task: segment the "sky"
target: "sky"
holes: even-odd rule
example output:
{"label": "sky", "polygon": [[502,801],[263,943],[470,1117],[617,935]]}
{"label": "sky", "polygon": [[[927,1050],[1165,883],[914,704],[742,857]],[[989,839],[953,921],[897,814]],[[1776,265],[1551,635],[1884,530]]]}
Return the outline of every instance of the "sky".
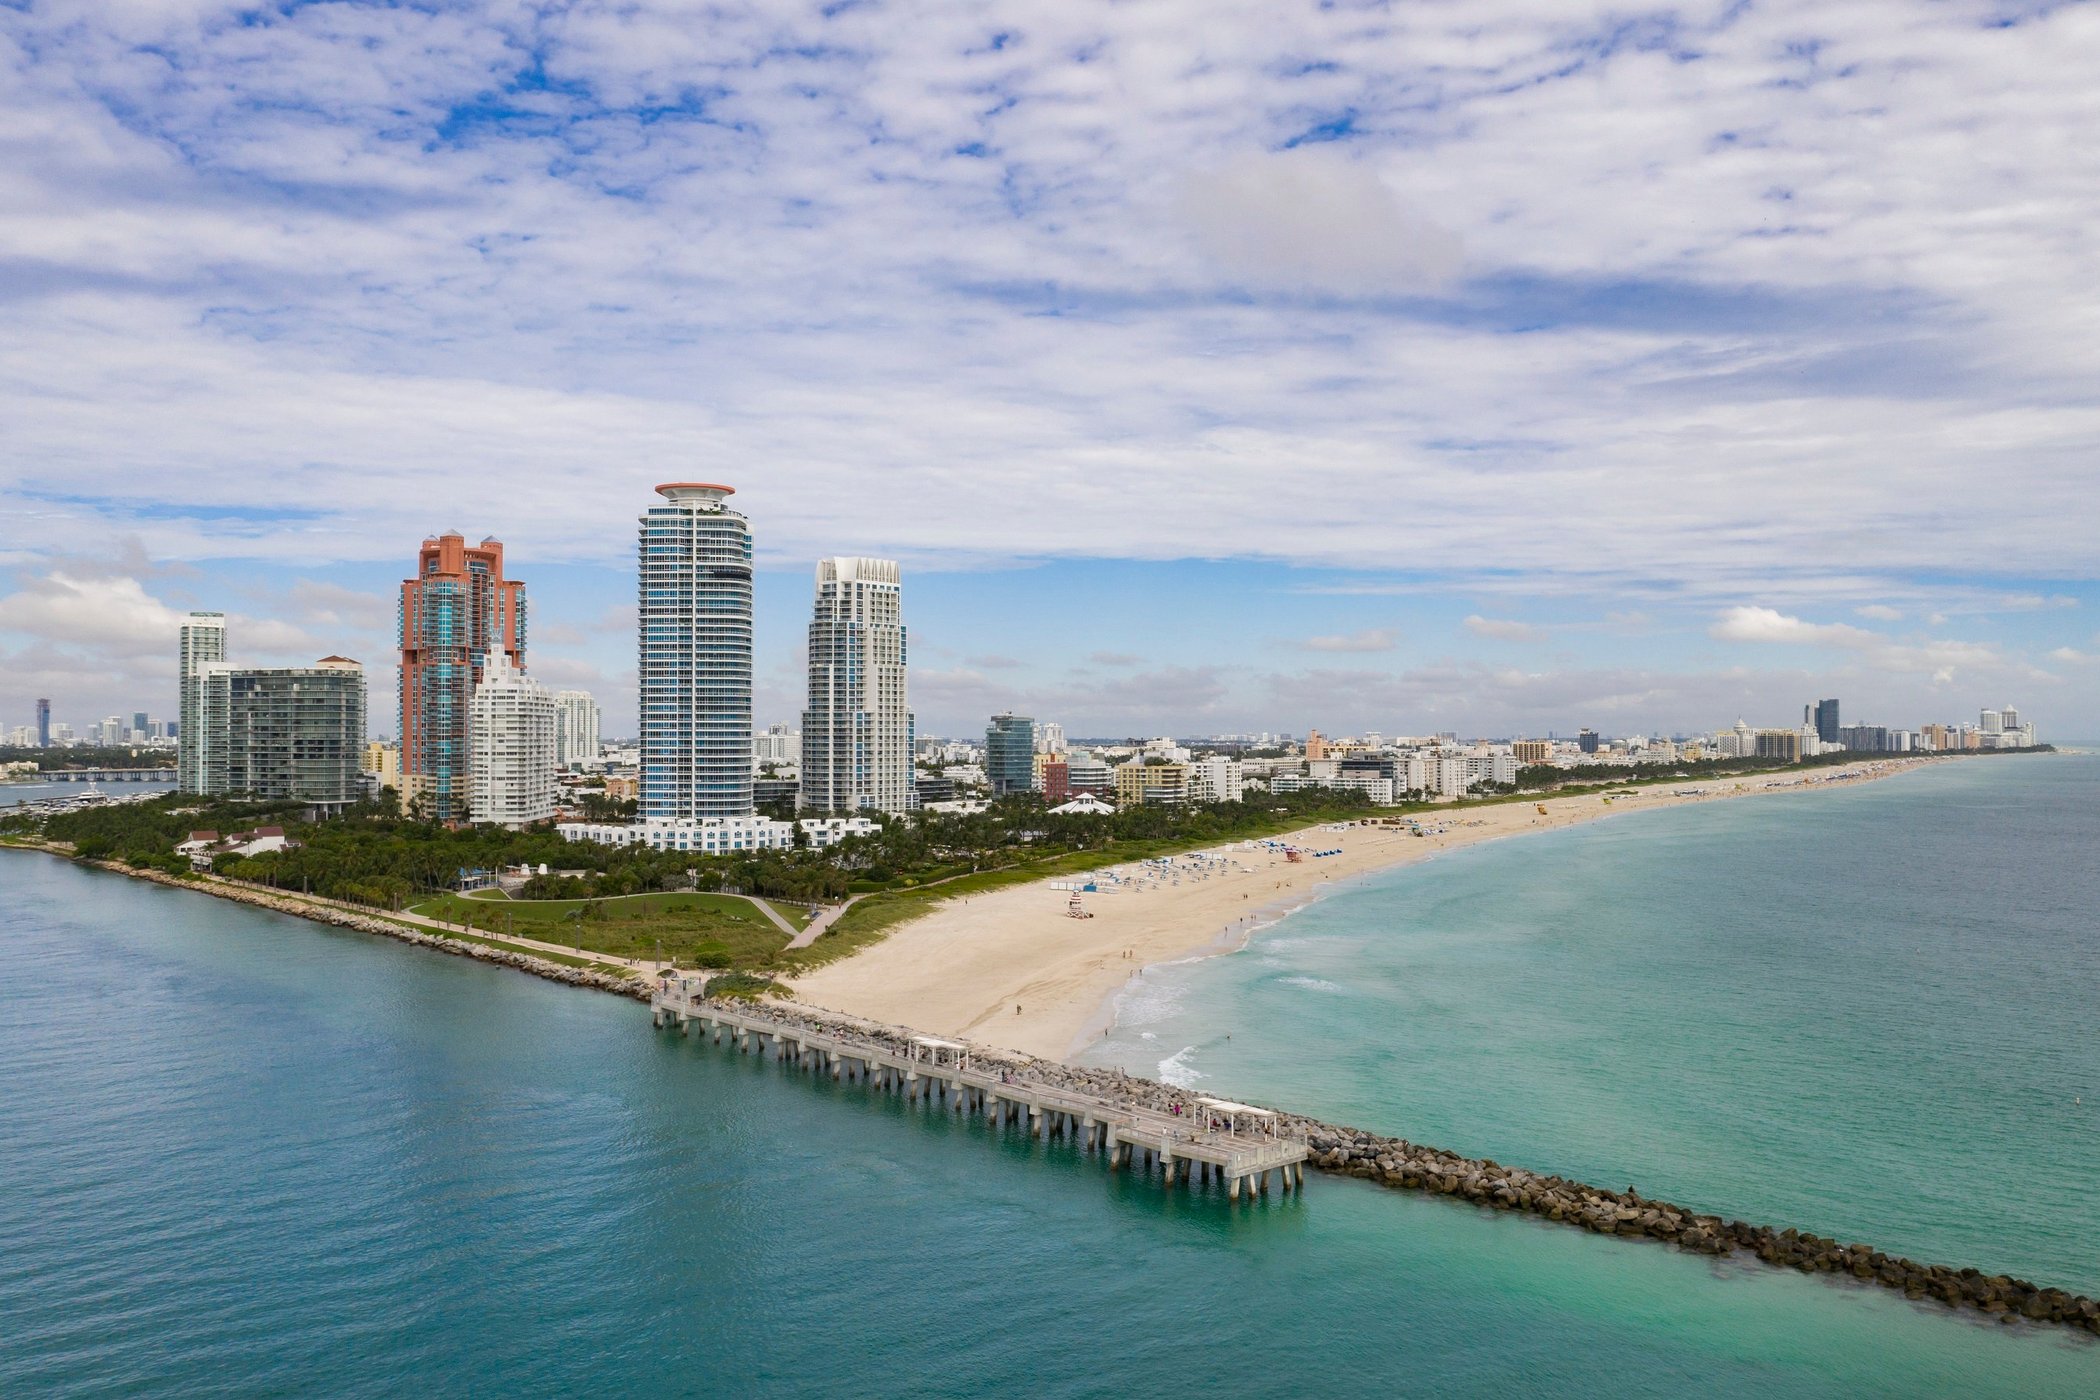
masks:
{"label": "sky", "polygon": [[814,560],[841,553],[901,560],[920,732],[967,735],[1012,706],[1089,735],[1245,732],[1657,733],[1796,721],[1804,701],[1839,695],[1848,720],[1912,726],[2011,701],[2050,739],[2100,727],[2100,7],[2036,2],[1598,4],[1575,0],[958,3],[292,3],[0,0],[0,728],[27,722],[40,695],[64,722],[174,708],[175,626],[191,607],[228,612],[233,659],[271,665],[345,653],[371,666],[373,733],[393,732],[394,597],[426,534],[498,536],[529,593],[531,671],[600,696],[608,736],[634,732],[633,523],[662,480],[731,483],[758,548],[757,721],[794,721]]}

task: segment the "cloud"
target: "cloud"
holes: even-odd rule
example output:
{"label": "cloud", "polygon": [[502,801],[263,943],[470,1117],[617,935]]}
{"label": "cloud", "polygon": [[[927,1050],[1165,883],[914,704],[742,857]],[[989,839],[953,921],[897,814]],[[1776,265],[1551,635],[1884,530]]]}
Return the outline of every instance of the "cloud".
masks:
{"label": "cloud", "polygon": [[1405,293],[1444,287],[1456,274],[1463,258],[1459,238],[1404,205],[1373,164],[1324,147],[1302,147],[1280,151],[1245,153],[1216,168],[1184,177],[1174,202],[1175,213],[1205,255],[1231,279],[1247,285],[1357,295]]}
{"label": "cloud", "polygon": [[1366,653],[1392,651],[1397,645],[1397,635],[1389,629],[1365,629],[1350,634],[1314,636],[1304,639],[1296,644],[1305,651],[1336,653]]}
{"label": "cloud", "polygon": [[36,637],[60,644],[95,648],[113,655],[129,657],[152,654],[174,657],[185,615],[148,594],[138,579],[126,577],[76,577],[56,572],[46,578],[28,580],[22,590],[0,599],[0,631]]}
{"label": "cloud", "polygon": [[2064,594],[2046,595],[2031,594],[2009,595],[2000,600],[2000,606],[2007,611],[2029,611],[2047,609],[2076,607],[2080,603],[2076,597]]}
{"label": "cloud", "polygon": [[1492,619],[1475,614],[1464,618],[1463,626],[1474,635],[1499,641],[1535,643],[1547,640],[1549,635],[1546,629],[1517,620]]}
{"label": "cloud", "polygon": [[2054,649],[2047,654],[2052,661],[2068,664],[2083,664],[2095,658],[2068,646],[2063,646]]}
{"label": "cloud", "polygon": [[1863,646],[1873,644],[1881,640],[1877,634],[1843,624],[1813,624],[1770,608],[1750,606],[1740,606],[1727,610],[1709,630],[1709,635],[1719,640],[1758,643],[1833,646]]}
{"label": "cloud", "polygon": [[2048,597],[2091,574],[2091,464],[2100,442],[2100,349],[2085,322],[2088,250],[2063,234],[2100,218],[2082,143],[2095,7],[2027,6],[2001,25],[1964,6],[1821,10],[1699,2],[1644,21],[1603,5],[1306,6],[1283,28],[1264,7],[920,5],[906,27],[881,6],[709,6],[705,25],[671,0],[555,5],[466,0],[444,5],[0,5],[0,288],[9,332],[0,348],[0,565],[82,579],[63,542],[129,539],[160,565],[247,571],[270,613],[301,571],[385,559],[448,523],[498,531],[523,561],[625,569],[651,484],[703,471],[732,475],[768,569],[853,549],[956,570],[1055,559],[1247,559],[1352,572],[1365,593],[1586,598],[1681,620],[1752,596],[1785,613],[1833,617],[1889,597],[1964,617],[1925,581],[1958,578],[1973,595]]}
{"label": "cloud", "polygon": [[1854,653],[1865,666],[1884,672],[1927,674],[1939,685],[1952,684],[1960,673],[2004,667],[2004,659],[1996,646],[1965,641],[1927,638],[1912,642],[1900,642],[1882,634],[1844,624],[1816,624],[1763,607],[1741,606],[1727,610],[1709,630],[1709,636],[1725,641],[1838,648]]}
{"label": "cloud", "polygon": [[1902,611],[1891,606],[1879,604],[1859,606],[1854,610],[1857,615],[1875,620],[1892,622],[1901,620],[1904,615]]}
{"label": "cloud", "polygon": [[1086,660],[1099,665],[1117,667],[1125,667],[1139,664],[1145,659],[1137,654],[1108,651],[1096,651],[1088,654]]}

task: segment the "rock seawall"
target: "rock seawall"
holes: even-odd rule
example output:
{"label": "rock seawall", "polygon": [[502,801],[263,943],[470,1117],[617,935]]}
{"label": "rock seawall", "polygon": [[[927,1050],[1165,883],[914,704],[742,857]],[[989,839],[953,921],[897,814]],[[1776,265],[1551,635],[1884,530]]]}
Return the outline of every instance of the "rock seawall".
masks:
{"label": "rock seawall", "polygon": [[429,933],[380,917],[224,883],[187,880],[158,871],[137,869],[113,862],[82,862],[98,868],[174,888],[188,890],[333,926],[390,938],[400,942],[518,970],[564,984],[609,992],[646,1002],[652,992],[646,978],[619,977],[585,968],[573,967],[523,953]]}

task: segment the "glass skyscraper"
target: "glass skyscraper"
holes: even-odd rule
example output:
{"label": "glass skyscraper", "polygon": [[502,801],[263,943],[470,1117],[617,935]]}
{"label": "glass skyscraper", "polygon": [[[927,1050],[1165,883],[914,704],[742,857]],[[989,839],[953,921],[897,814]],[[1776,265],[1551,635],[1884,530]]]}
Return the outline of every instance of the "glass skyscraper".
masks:
{"label": "glass skyscraper", "polygon": [[663,823],[752,816],[752,721],[753,625],[752,544],[748,521],[725,504],[734,488],[702,483],[672,483],[655,488],[664,501],[640,515],[638,538],[638,641],[641,762],[639,805],[643,822]]}
{"label": "glass skyscraper", "polygon": [[994,797],[1029,791],[1034,787],[1033,763],[1035,740],[1035,725],[1033,717],[1004,713],[992,717],[986,732],[985,768]]}

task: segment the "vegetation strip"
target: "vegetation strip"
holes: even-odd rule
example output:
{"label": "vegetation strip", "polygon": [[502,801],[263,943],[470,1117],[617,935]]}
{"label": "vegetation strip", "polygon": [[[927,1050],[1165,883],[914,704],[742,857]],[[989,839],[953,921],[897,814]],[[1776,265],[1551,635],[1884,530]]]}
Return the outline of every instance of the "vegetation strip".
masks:
{"label": "vegetation strip", "polygon": [[[1317,1170],[1463,1200],[1485,1208],[1526,1213],[1600,1234],[1650,1238],[1708,1256],[1752,1255],[1770,1264],[1809,1273],[1843,1275],[1956,1308],[1970,1307],[2009,1323],[2017,1319],[2070,1326],[2100,1335],[2100,1300],[2006,1275],[1929,1264],[1794,1229],[1775,1229],[1694,1211],[1628,1190],[1618,1192],[1278,1110],[1280,1127],[1306,1135]],[[107,861],[84,861],[104,870],[525,971],[563,984],[587,987],[646,1002],[652,990],[646,979],[571,967],[490,944],[425,933],[378,916]],[[1125,1105],[1167,1111],[1187,1095],[1164,1084],[1115,1070],[1076,1066],[973,1044],[972,1060],[1000,1063],[1040,1084],[1076,1090]],[[861,1038],[896,1052],[907,1046],[915,1032],[846,1016],[772,1003],[765,1012],[783,1025]],[[739,1000],[762,990],[756,979],[733,973]],[[66,856],[60,848],[17,846]]]}

